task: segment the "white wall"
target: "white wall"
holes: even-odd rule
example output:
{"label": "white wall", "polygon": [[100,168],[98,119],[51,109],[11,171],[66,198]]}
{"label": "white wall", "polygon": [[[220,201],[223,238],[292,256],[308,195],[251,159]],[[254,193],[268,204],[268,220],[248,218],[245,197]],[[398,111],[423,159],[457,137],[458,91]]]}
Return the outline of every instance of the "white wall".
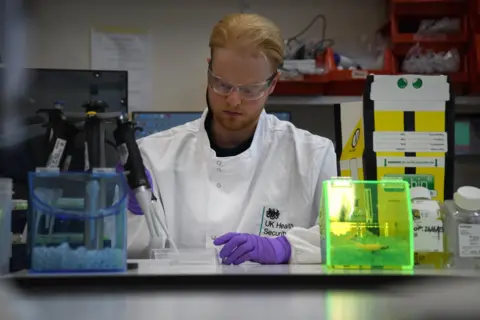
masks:
{"label": "white wall", "polygon": [[[91,27],[117,27],[150,29],[154,34],[154,93],[152,110],[203,110],[205,101],[206,71],[206,59],[208,55],[208,38],[212,26],[225,14],[238,11],[240,7],[239,0],[54,0],[30,0],[32,23],[30,29],[31,45],[29,63],[29,67],[86,69],[90,68],[89,53],[89,41]],[[305,27],[316,14],[321,13],[326,15],[328,22],[327,36],[335,39],[339,47],[345,46],[374,31],[386,20],[385,0],[249,0],[251,11],[265,15],[275,21],[281,28],[285,37],[292,36]],[[313,37],[315,29],[320,31],[320,23],[310,33]]]}

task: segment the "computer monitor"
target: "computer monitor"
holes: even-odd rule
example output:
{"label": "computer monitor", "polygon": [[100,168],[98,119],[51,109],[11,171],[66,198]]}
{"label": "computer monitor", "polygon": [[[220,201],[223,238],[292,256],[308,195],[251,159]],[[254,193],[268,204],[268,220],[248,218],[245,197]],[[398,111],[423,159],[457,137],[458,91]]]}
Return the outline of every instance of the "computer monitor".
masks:
{"label": "computer monitor", "polygon": [[168,130],[172,128],[198,119],[202,116],[202,112],[132,112],[132,118],[136,123],[138,127],[142,128],[143,131],[136,131],[136,138],[139,139],[150,135],[159,132]]}
{"label": "computer monitor", "polygon": [[455,136],[455,162],[453,178],[454,184],[454,190],[462,186],[472,186],[480,188],[480,166],[478,165],[480,161],[480,114],[475,112],[474,114],[467,114],[457,113],[455,116],[455,128],[454,132]]}
{"label": "computer monitor", "polygon": [[289,112],[268,112],[267,110],[267,113],[274,115],[279,119],[285,121],[291,121],[291,113]]}
{"label": "computer monitor", "polygon": [[[202,112],[132,112],[132,119],[137,122],[137,126],[142,128],[144,131],[136,131],[136,138],[139,139],[161,131],[168,130],[172,128],[198,119],[202,116]],[[288,121],[292,120],[289,112],[268,112],[274,115],[281,120]]]}
{"label": "computer monitor", "polygon": [[473,155],[480,156],[480,117],[478,114],[472,115],[461,115],[456,115],[455,124],[455,154],[460,156],[465,155]]}
{"label": "computer monitor", "polygon": [[79,70],[45,69],[28,69],[26,98],[33,102],[36,108],[51,108],[54,101],[60,100],[64,102],[66,111],[82,111],[81,105],[90,100],[101,100],[107,103],[109,107],[107,112],[128,112],[128,73],[124,71]]}

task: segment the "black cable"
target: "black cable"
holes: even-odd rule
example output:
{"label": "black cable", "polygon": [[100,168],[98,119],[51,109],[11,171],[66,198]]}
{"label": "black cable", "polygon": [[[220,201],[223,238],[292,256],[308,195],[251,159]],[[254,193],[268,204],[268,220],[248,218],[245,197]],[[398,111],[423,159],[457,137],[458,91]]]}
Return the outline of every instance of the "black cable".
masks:
{"label": "black cable", "polygon": [[291,41],[298,41],[297,39],[300,37],[313,27],[313,26],[317,21],[317,20],[321,19],[323,23],[323,28],[321,37],[322,41],[325,39],[326,35],[327,22],[326,17],[322,14],[318,14],[304,29],[294,36],[288,39],[287,42],[287,46],[289,45]]}
{"label": "black cable", "polygon": [[297,39],[310,30],[318,20],[322,20],[323,24],[321,35],[321,39],[314,47],[313,51],[311,52],[314,56],[322,52],[326,49],[334,45],[334,39],[326,39],[327,21],[325,15],[321,14],[317,14],[307,26],[294,36],[287,39],[286,44],[287,48],[290,48],[291,41],[295,41],[298,45],[301,42]]}

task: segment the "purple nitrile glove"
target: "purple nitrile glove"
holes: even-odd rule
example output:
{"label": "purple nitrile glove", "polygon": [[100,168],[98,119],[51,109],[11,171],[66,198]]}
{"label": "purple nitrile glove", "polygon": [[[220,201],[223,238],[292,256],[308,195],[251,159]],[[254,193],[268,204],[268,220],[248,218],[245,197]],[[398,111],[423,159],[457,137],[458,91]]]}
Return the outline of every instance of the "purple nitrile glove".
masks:
{"label": "purple nitrile glove", "polygon": [[[128,197],[128,204],[127,206],[128,210],[134,214],[139,215],[143,215],[143,213],[134,194],[132,190],[129,190]],[[116,171],[117,173],[124,172],[124,168],[123,167],[119,162],[116,166]],[[146,168],[145,170],[147,179],[152,187],[153,189],[152,183],[152,179],[150,174],[148,170]]]}
{"label": "purple nitrile glove", "polygon": [[285,236],[282,236],[274,238],[267,238],[245,233],[228,233],[214,240],[214,245],[224,245],[219,254],[223,264],[232,264],[237,265],[249,261],[256,262],[262,264],[283,264],[288,263],[291,255],[291,246]]}

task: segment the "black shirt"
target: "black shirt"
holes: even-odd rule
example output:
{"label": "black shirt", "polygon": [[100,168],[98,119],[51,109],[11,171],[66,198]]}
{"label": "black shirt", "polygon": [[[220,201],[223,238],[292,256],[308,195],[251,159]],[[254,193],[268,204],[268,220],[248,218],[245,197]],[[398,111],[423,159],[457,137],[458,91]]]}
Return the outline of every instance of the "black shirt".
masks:
{"label": "black shirt", "polygon": [[231,148],[223,148],[218,146],[215,142],[213,137],[212,126],[213,117],[210,111],[210,105],[208,97],[208,89],[206,92],[206,101],[208,108],[208,112],[205,121],[205,129],[207,133],[209,140],[211,149],[215,151],[217,157],[230,157],[238,155],[249,149],[253,140],[253,135],[248,139],[244,142],[235,147]]}
{"label": "black shirt", "polygon": [[212,127],[212,122],[213,118],[211,112],[208,112],[205,121],[205,129],[209,138],[210,146],[215,152],[217,157],[229,157],[238,155],[249,149],[253,140],[253,136],[245,141],[246,142],[241,143],[235,147],[231,148],[224,148],[217,146],[213,138]]}

